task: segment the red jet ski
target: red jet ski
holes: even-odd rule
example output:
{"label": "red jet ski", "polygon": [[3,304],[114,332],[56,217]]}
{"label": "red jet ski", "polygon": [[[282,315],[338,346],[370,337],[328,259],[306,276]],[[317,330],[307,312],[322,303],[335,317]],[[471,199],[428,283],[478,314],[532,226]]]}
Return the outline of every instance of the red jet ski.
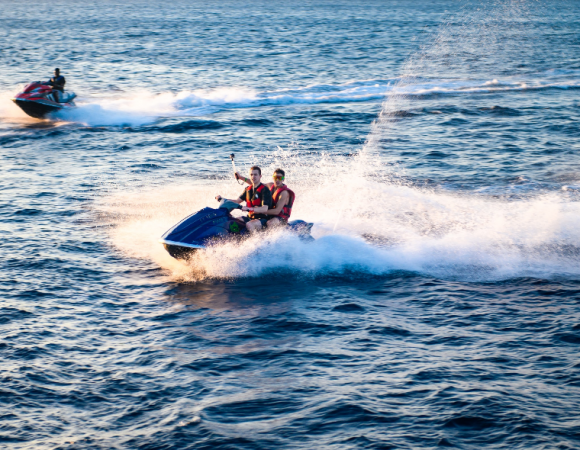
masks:
{"label": "red jet ski", "polygon": [[16,95],[12,100],[28,115],[35,118],[43,119],[47,115],[51,113],[76,107],[73,100],[76,96],[73,92],[65,93],[59,92],[59,101],[57,102],[52,87],[44,82],[36,81],[25,86],[24,90]]}

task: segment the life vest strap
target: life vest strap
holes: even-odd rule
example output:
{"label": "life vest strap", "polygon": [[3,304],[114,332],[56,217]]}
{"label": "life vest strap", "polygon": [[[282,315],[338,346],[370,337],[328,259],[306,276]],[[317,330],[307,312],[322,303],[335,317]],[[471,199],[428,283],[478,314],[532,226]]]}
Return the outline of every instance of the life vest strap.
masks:
{"label": "life vest strap", "polygon": [[[248,207],[254,207],[261,206],[261,200],[259,196],[256,198],[251,198],[252,195],[253,185],[251,185],[246,188],[246,203]],[[264,185],[260,183],[260,185],[255,189],[255,193],[260,194],[265,187]],[[247,215],[251,218],[255,217],[253,212],[252,212]]]}

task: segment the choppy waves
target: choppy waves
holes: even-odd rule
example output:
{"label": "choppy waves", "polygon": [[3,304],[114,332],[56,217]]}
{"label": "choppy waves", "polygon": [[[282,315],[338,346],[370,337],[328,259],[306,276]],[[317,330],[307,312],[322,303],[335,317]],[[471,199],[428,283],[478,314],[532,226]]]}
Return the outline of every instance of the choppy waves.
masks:
{"label": "choppy waves", "polygon": [[[537,450],[578,448],[580,309],[580,138],[577,70],[546,70],[551,67],[577,67],[579,2],[567,1],[545,14],[534,9],[542,3],[519,0],[463,3],[450,0],[406,2],[176,2],[139,2],[47,3],[3,2],[4,91],[41,70],[41,61],[57,61],[80,98],[76,112],[55,122],[29,119],[9,101],[9,91],[0,95],[1,216],[0,303],[0,447],[17,450],[208,449],[466,449]],[[262,234],[236,245],[218,245],[184,263],[170,258],[157,239],[186,214],[215,203],[214,195],[239,195],[227,155],[234,151],[240,171],[258,163],[268,176],[277,165],[287,170],[287,183],[299,194],[292,217],[313,221],[315,241],[306,244],[283,232]],[[403,63],[424,41],[426,29],[441,35],[407,64]],[[446,10],[459,13],[437,31]]]}

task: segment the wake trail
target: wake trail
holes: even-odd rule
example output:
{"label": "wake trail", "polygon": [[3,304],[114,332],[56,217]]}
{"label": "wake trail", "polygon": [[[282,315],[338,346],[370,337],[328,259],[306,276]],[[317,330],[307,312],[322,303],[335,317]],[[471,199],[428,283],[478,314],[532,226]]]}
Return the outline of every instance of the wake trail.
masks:
{"label": "wake trail", "polygon": [[[392,134],[397,112],[409,109],[409,102],[426,95],[459,95],[529,89],[575,88],[580,86],[578,70],[554,69],[541,73],[496,77],[497,61],[512,61],[514,75],[518,64],[517,54],[534,43],[525,43],[528,11],[524,2],[494,2],[476,13],[468,12],[457,19],[460,25],[443,25],[429,44],[409,59],[398,79],[381,84],[370,81],[351,83],[331,92],[328,87],[315,86],[293,91],[257,93],[226,105],[231,108],[306,102],[352,101],[366,96],[381,95],[385,100],[364,146],[354,157],[324,156],[318,160],[297,154],[289,156],[279,151],[269,155],[270,166],[261,165],[266,174],[279,166],[287,170],[287,180],[297,195],[292,217],[315,223],[313,230],[314,242],[305,243],[282,231],[258,235],[240,243],[217,245],[204,252],[198,252],[185,264],[169,257],[157,240],[164,231],[186,215],[207,205],[218,190],[223,193],[223,182],[211,182],[201,185],[163,187],[148,193],[147,198],[158,196],[158,201],[142,202],[143,192],[115,194],[95,205],[102,219],[111,222],[110,242],[127,255],[151,261],[165,268],[174,279],[232,278],[263,275],[277,270],[312,276],[336,275],[353,271],[375,275],[404,270],[442,278],[475,281],[493,281],[519,277],[553,278],[558,277],[580,279],[580,202],[563,190],[545,194],[538,193],[516,199],[488,197],[474,192],[454,192],[416,187],[396,174],[380,157],[382,151],[388,153],[383,140]],[[189,97],[183,94],[180,105],[185,110],[192,110]],[[225,195],[237,195],[237,187],[231,182]],[[365,95],[351,96],[357,89]]]}
{"label": "wake trail", "polygon": [[300,88],[260,92],[251,88],[237,87],[227,87],[210,90],[182,91],[177,93],[166,93],[154,94],[147,92],[121,95],[117,98],[78,98],[78,109],[61,113],[57,117],[63,120],[82,123],[91,126],[139,126],[148,124],[165,117],[190,117],[205,116],[229,109],[235,109],[341,103],[356,103],[382,100],[397,96],[423,98],[435,95],[452,95],[489,94],[514,91],[554,89],[569,89],[580,88],[580,71],[554,71],[527,77],[498,77],[480,80],[445,78],[441,79],[417,78],[413,84],[401,84],[398,79],[357,81],[339,85],[317,85]]}
{"label": "wake trail", "polygon": [[[512,76],[497,76],[493,74],[485,78],[477,78],[449,76],[438,78],[418,75],[435,71],[427,68],[420,70],[414,67],[413,75],[408,74],[394,79],[356,80],[341,84],[322,84],[268,91],[262,91],[245,87],[226,87],[176,92],[155,93],[143,90],[130,93],[116,93],[114,97],[106,96],[84,96],[80,91],[76,100],[77,108],[55,114],[53,119],[91,126],[141,126],[153,123],[161,118],[207,116],[229,109],[235,109],[322,104],[367,102],[384,100],[381,117],[377,122],[379,129],[388,119],[390,111],[401,110],[410,107],[404,103],[411,99],[419,100],[433,96],[459,96],[554,89],[580,89],[580,69],[553,69],[540,73]],[[20,120],[27,117],[10,99],[19,90],[15,88],[12,92],[0,93],[0,120]]]}
{"label": "wake trail", "polygon": [[[172,278],[182,280],[260,276],[277,270],[313,277],[342,274],[351,271],[367,274],[387,274],[400,269],[443,278],[476,281],[491,281],[525,276],[547,278],[562,276],[577,279],[580,275],[580,203],[562,191],[516,199],[498,199],[471,192],[448,192],[421,188],[399,181],[385,168],[381,179],[335,177],[331,174],[353,173],[358,162],[351,158],[328,158],[318,164],[280,155],[262,169],[267,173],[280,165],[288,169],[287,176],[297,196],[292,218],[314,222],[313,236],[317,239],[309,244],[283,231],[260,234],[240,243],[217,245],[196,254],[186,263],[172,259],[158,241],[163,232],[187,215],[206,206],[218,206],[211,201],[217,192],[233,198],[241,188],[232,182],[214,181],[188,185],[179,183],[161,188],[147,188],[112,194],[99,200],[94,207],[101,221],[108,224],[110,243],[128,256],[151,261],[166,269]],[[354,197],[373,200],[363,201],[337,196],[336,192],[352,192]],[[338,210],[342,211],[335,231]]]}

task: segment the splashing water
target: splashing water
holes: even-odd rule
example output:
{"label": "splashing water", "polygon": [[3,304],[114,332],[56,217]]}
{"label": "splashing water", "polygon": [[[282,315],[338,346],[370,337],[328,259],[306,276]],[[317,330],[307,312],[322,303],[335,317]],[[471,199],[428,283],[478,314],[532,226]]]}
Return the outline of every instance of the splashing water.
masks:
{"label": "splashing water", "polygon": [[[466,3],[461,10],[445,22],[419,51],[411,55],[403,66],[401,74],[383,103],[378,117],[373,123],[368,137],[363,148],[363,152],[378,152],[382,147],[381,140],[394,134],[394,125],[411,107],[410,103],[419,94],[446,92],[445,84],[453,84],[455,92],[496,87],[500,89],[513,88],[513,83],[503,84],[491,76],[497,75],[498,70],[504,73],[518,73],[518,55],[523,52],[530,54],[535,52],[530,30],[532,13],[526,0],[499,0],[484,4],[478,3],[472,4]],[[447,81],[441,86],[430,86],[426,89],[421,89],[425,77],[435,77]],[[482,85],[474,80],[482,76],[488,80]],[[523,82],[519,87],[528,88],[536,84]],[[512,61],[513,68],[506,66],[506,61]]]}
{"label": "splashing water", "polygon": [[[278,151],[271,159],[265,173],[280,165],[288,169],[287,173],[298,199],[292,217],[314,222],[313,234],[316,242],[306,243],[283,231],[257,235],[241,243],[217,245],[207,251],[196,253],[187,264],[172,259],[158,242],[158,236],[184,216],[207,205],[218,192],[227,197],[239,194],[237,185],[220,180],[200,185],[175,184],[161,188],[113,195],[100,201],[96,208],[111,225],[111,242],[129,256],[151,260],[168,270],[175,279],[228,278],[255,276],[282,270],[310,276],[321,276],[349,271],[378,274],[399,270],[416,271],[450,279],[493,280],[521,276],[579,276],[580,236],[580,203],[560,193],[545,194],[517,200],[491,199],[481,195],[444,192],[419,188],[403,183],[392,171],[381,179],[348,177],[347,172],[361,163],[358,158],[331,158],[327,155],[316,162],[294,158],[286,152]],[[353,192],[363,201],[348,201],[345,209],[345,192]],[[338,210],[342,210],[337,232],[333,232]]]}
{"label": "splashing water", "polygon": [[[400,78],[389,80],[354,81],[347,84],[330,86],[324,85],[267,92],[260,92],[247,88],[219,88],[214,90],[171,92],[162,93],[140,92],[112,97],[82,97],[76,100],[77,108],[55,114],[56,119],[93,126],[139,126],[152,123],[161,118],[207,116],[226,109],[254,108],[272,106],[281,107],[299,104],[350,103],[386,99],[378,119],[373,124],[373,131],[369,136],[365,149],[376,145],[380,130],[387,129],[389,124],[397,122],[409,107],[412,100],[432,95],[467,95],[477,93],[493,93],[510,91],[576,88],[580,86],[580,71],[572,69],[558,73],[551,71],[535,74],[499,77],[494,74],[494,78],[485,75],[477,79],[459,79],[446,75],[440,78],[424,77],[406,75]],[[15,106],[8,111],[0,110],[0,117],[8,117],[15,114],[21,117],[26,116]]]}
{"label": "splashing water", "polygon": [[[238,244],[219,245],[198,253],[186,264],[169,258],[157,240],[164,231],[186,215],[211,203],[217,193],[232,197],[238,194],[238,185],[222,180],[192,185],[176,184],[144,193],[140,191],[114,195],[102,200],[97,207],[103,218],[112,224],[111,239],[113,244],[129,255],[155,261],[177,279],[195,280],[206,277],[229,278],[263,275],[273,270],[284,270],[311,276],[321,276],[349,271],[377,274],[398,270],[416,271],[450,279],[493,280],[522,276],[580,276],[580,230],[576,225],[580,218],[580,201],[562,191],[514,199],[486,197],[472,192],[462,193],[420,188],[405,180],[397,166],[385,163],[383,140],[397,131],[395,125],[418,92],[425,92],[424,77],[435,74],[451,80],[459,74],[489,75],[498,53],[505,62],[509,53],[521,48],[528,13],[523,2],[498,2],[474,14],[465,11],[453,20],[464,22],[460,28],[442,27],[432,41],[409,59],[389,93],[362,149],[354,155],[306,154],[297,146],[278,150],[255,159],[266,174],[281,166],[298,197],[292,217],[314,222],[315,243],[304,243],[283,231],[258,235]],[[490,76],[483,86],[504,88]],[[430,85],[431,90],[442,88]],[[511,39],[507,46],[505,36]]]}
{"label": "splashing water", "polygon": [[15,90],[0,92],[0,118],[2,118],[9,123],[14,121],[17,122],[21,122],[34,123],[35,120],[31,118],[27,115],[15,104],[11,100],[15,95],[19,91]]}

